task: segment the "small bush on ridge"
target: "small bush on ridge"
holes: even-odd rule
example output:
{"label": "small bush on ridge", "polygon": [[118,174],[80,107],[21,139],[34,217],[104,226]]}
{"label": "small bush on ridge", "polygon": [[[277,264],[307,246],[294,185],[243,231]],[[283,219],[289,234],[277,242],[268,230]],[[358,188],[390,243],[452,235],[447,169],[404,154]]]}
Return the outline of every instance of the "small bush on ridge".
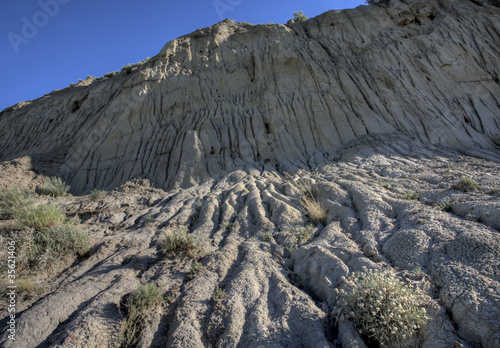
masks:
{"label": "small bush on ridge", "polygon": [[299,23],[307,21],[307,16],[302,12],[304,11],[300,11],[298,12],[294,12],[294,18],[291,19],[287,21],[288,26],[289,25],[295,23]]}
{"label": "small bush on ridge", "polygon": [[194,258],[198,256],[202,252],[201,242],[195,235],[189,234],[184,230],[184,231],[177,232],[164,235],[162,240],[159,243],[161,250],[170,257],[180,256],[178,255],[184,254],[189,257]]}
{"label": "small bush on ridge", "polygon": [[464,192],[474,191],[475,190],[479,190],[479,185],[476,181],[471,178],[466,176],[462,176],[461,179],[452,187],[458,189]]}

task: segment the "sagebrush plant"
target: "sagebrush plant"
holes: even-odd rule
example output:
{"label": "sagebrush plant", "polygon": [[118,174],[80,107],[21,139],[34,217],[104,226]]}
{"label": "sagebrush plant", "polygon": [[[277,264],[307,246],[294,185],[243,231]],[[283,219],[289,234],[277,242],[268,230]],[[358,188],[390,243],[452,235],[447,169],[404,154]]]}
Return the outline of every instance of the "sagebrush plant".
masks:
{"label": "sagebrush plant", "polygon": [[101,190],[97,189],[93,189],[90,194],[90,198],[92,201],[96,201],[104,198],[105,196],[105,192]]}
{"label": "sagebrush plant", "polygon": [[39,188],[40,192],[44,194],[50,195],[54,197],[58,197],[63,195],[69,191],[70,187],[70,186],[65,184],[65,183],[61,178],[53,176],[48,178],[47,179],[43,187]]}
{"label": "sagebrush plant", "polygon": [[75,255],[82,256],[89,250],[90,242],[89,236],[87,232],[77,226],[69,225],[61,225],[55,227],[39,230],[27,226],[23,229],[10,234],[9,238],[15,241],[18,252],[16,256],[17,270],[18,274],[27,274],[31,272],[35,272],[42,271],[51,265],[56,260]]}
{"label": "sagebrush plant", "polygon": [[136,346],[140,338],[144,325],[145,318],[149,310],[161,302],[163,297],[163,291],[155,282],[150,282],[145,284],[141,284],[129,297],[127,305],[127,317],[122,322],[120,333],[121,347],[127,348]]}
{"label": "sagebrush plant", "polygon": [[88,233],[84,230],[77,226],[71,225],[63,225],[49,228],[37,232],[34,236],[32,241],[40,253],[49,250],[51,257],[58,257],[70,254],[82,256],[88,251],[90,242]]}
{"label": "sagebrush plant", "polygon": [[165,296],[166,301],[169,305],[175,302],[175,300],[180,290],[180,289],[179,285],[174,285],[170,290]]}
{"label": "sagebrush plant", "polygon": [[383,188],[387,189],[391,188],[391,184],[387,181],[382,181],[379,183]]}
{"label": "sagebrush plant", "polygon": [[289,256],[293,251],[294,251],[298,249],[298,244],[296,243],[292,243],[285,248]]}
{"label": "sagebrush plant", "polygon": [[161,301],[163,293],[162,289],[154,282],[150,282],[148,283],[142,284],[131,294],[130,299],[130,305],[139,308],[147,308],[153,306],[157,304]]}
{"label": "sagebrush plant", "polygon": [[19,216],[23,210],[30,206],[34,203],[33,198],[33,193],[26,189],[22,189],[17,187],[13,187],[11,188],[5,189],[0,192],[0,217],[8,219],[15,218]]}
{"label": "sagebrush plant", "polygon": [[446,212],[450,212],[452,211],[453,203],[449,202],[444,202],[440,204],[434,204],[434,208],[435,208],[442,211]]}
{"label": "sagebrush plant", "polygon": [[53,205],[47,204],[40,205],[30,205],[21,210],[16,218],[21,226],[34,228],[36,230],[42,230],[47,228],[56,227],[62,225],[67,222],[66,216],[61,209]]}
{"label": "sagebrush plant", "polygon": [[272,232],[268,231],[269,232],[264,233],[263,237],[262,237],[264,241],[272,242],[271,241],[273,240],[273,236]]}
{"label": "sagebrush plant", "polygon": [[195,260],[191,264],[190,273],[188,274],[188,278],[191,279],[195,278],[197,275],[201,273],[204,269],[203,265],[199,262]]}
{"label": "sagebrush plant", "polygon": [[401,343],[412,338],[418,330],[426,325],[429,319],[425,307],[431,299],[418,288],[407,285],[398,279],[396,275],[385,271],[366,269],[362,272],[356,273],[346,280],[347,288],[340,291],[340,299],[343,319],[353,321],[360,333],[369,339],[377,341],[382,347],[394,342]]}
{"label": "sagebrush plant", "polygon": [[295,226],[290,229],[290,233],[294,236],[296,240],[298,245],[300,245],[306,243],[312,237],[312,233],[314,229],[314,225],[309,224],[305,226],[301,226],[299,225]]}
{"label": "sagebrush plant", "polygon": [[460,190],[464,192],[474,191],[475,190],[479,190],[479,185],[476,181],[471,178],[467,176],[462,176],[460,179],[453,187]]}
{"label": "sagebrush plant", "polygon": [[199,256],[202,250],[202,244],[199,238],[191,234],[188,234],[186,230],[184,229],[177,232],[164,234],[162,238],[159,243],[160,248],[166,255],[170,257],[174,257],[184,255],[188,257],[195,258]]}
{"label": "sagebrush plant", "polygon": [[136,347],[143,329],[144,314],[136,307],[130,307],[128,311],[127,315],[122,322],[121,325],[119,337],[120,341],[120,348],[131,348]]}
{"label": "sagebrush plant", "polygon": [[404,198],[408,200],[418,200],[420,198],[421,194],[421,192],[413,191],[415,190],[410,189],[405,193]]}
{"label": "sagebrush plant", "polygon": [[227,311],[227,307],[221,302],[226,298],[227,295],[225,291],[218,286],[217,286],[212,295],[212,299],[214,302],[214,306],[218,314],[223,314]]}
{"label": "sagebrush plant", "polygon": [[154,221],[154,217],[153,216],[148,214],[148,215],[144,217],[144,223],[146,224],[150,223]]}

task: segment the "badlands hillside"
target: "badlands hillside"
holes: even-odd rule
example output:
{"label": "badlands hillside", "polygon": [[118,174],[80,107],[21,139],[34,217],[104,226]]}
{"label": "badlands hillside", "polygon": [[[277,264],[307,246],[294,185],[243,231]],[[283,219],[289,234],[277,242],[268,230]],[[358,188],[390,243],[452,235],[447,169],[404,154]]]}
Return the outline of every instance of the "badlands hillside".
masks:
{"label": "badlands hillside", "polygon": [[[17,256],[15,342],[12,338],[7,290],[1,297],[0,347],[263,347],[500,347],[500,3],[496,0],[391,0],[387,6],[361,6],[355,9],[328,12],[302,23],[255,25],[228,20],[171,41],[153,58],[100,78],[91,78],[33,101],[20,103],[0,112],[0,228],[2,236],[0,278],[8,286],[8,243],[15,240]],[[59,196],[46,188],[52,177],[60,177],[71,189]],[[48,207],[65,216],[63,221],[43,223],[40,214]],[[375,285],[374,294],[363,293],[355,304],[351,299],[370,278]],[[63,247],[70,233],[56,235],[56,231],[86,234]],[[381,297],[390,283],[389,296]]]}

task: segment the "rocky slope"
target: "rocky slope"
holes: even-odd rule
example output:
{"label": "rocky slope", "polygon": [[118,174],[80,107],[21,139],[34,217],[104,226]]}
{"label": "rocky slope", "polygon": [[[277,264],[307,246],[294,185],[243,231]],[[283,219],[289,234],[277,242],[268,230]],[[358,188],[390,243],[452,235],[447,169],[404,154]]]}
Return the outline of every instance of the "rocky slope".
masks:
{"label": "rocky slope", "polygon": [[[94,243],[90,254],[42,280],[48,284],[39,297],[22,305],[15,345],[2,333],[1,344],[18,347],[95,346],[119,346],[118,334],[124,317],[123,300],[142,282],[155,281],[170,298],[147,316],[138,347],[161,347],[364,347],[363,341],[351,324],[336,316],[337,288],[343,288],[344,277],[365,267],[392,270],[402,277],[418,268],[433,302],[431,323],[418,334],[418,345],[425,347],[500,347],[500,155],[497,148],[500,143],[500,10],[493,1],[391,1],[389,8],[361,6],[351,10],[329,12],[298,25],[254,25],[225,21],[168,43],[155,58],[112,77],[88,80],[34,101],[19,104],[0,112],[0,159],[2,163],[1,185],[37,186],[45,174],[59,174],[72,186],[72,194],[59,203],[80,216]],[[157,247],[162,235],[184,228],[203,241],[202,272],[192,279],[189,275],[192,259],[167,257]],[[301,244],[292,230],[311,221],[301,199],[306,186],[314,187],[315,199],[328,211],[325,220],[315,224],[311,238]],[[454,186],[463,174],[478,181],[480,189],[464,193]],[[225,290],[224,311],[218,310],[211,297],[217,287]],[[95,188],[110,190],[106,198],[96,202],[83,195]],[[421,192],[410,201],[408,191]]]}
{"label": "rocky slope", "polygon": [[301,25],[252,25],[225,21],[168,43],[157,56],[141,67],[114,77],[84,83],[8,109],[0,113],[0,159],[9,159],[26,154],[32,156],[39,168],[52,167],[78,192],[99,188],[111,189],[135,177],[147,178],[155,185],[162,188],[187,187],[236,169],[244,169],[257,163],[281,170],[313,167],[319,162],[332,159],[336,150],[363,136],[395,134],[453,148],[480,146],[488,149],[499,143],[499,33],[498,8],[480,6],[469,1],[410,1],[407,5],[398,1],[389,9],[362,6],[352,10],[328,12]]}

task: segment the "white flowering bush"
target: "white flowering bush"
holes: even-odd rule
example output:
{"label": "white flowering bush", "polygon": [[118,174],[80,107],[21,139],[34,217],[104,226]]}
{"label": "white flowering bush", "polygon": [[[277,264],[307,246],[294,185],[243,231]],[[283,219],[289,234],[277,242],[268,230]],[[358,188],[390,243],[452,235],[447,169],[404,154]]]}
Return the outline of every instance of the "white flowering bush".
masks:
{"label": "white flowering bush", "polygon": [[390,343],[401,343],[411,339],[420,328],[426,325],[428,318],[424,306],[431,300],[419,289],[407,285],[397,278],[394,274],[378,270],[365,270],[364,272],[356,273],[347,280],[347,289],[340,290],[343,318],[354,322],[360,333],[367,338],[379,342],[381,346],[386,346]]}

